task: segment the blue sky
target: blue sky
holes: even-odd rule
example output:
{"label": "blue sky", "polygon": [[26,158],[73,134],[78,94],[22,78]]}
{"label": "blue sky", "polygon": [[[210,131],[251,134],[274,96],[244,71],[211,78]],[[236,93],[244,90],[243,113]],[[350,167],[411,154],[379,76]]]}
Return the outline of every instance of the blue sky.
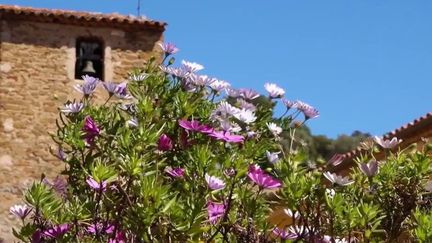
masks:
{"label": "blue sky", "polygon": [[[263,1],[259,0],[228,0],[210,1],[196,0],[168,1],[142,0],[141,12],[150,18],[165,21],[169,24],[165,35],[167,41],[176,43],[181,50],[177,56],[178,60],[184,59],[201,63],[206,67],[204,73],[229,81],[236,87],[251,87],[264,93],[263,84],[268,81],[277,83],[285,88],[287,99],[300,99],[318,108],[322,116],[308,123],[314,134],[323,134],[332,137],[357,130],[379,135],[394,129],[432,110],[432,13],[432,1],[380,0],[347,1],[343,0],[314,1],[282,0]],[[0,4],[13,4],[27,6],[91,11],[109,13],[136,14],[137,0],[93,0],[89,1],[73,0],[0,0]]]}

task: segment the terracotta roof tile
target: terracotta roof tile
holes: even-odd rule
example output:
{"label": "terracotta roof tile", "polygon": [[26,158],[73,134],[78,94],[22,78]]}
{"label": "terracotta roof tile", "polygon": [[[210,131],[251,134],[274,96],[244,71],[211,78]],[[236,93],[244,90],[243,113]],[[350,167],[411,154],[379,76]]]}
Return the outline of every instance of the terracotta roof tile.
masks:
{"label": "terracotta roof tile", "polygon": [[413,128],[411,127],[419,126],[417,125],[426,121],[431,120],[432,122],[432,112],[430,112],[420,117],[394,130],[384,135],[384,138],[387,138],[398,137],[398,135],[409,129]]}
{"label": "terracotta roof tile", "polygon": [[85,22],[89,24],[95,24],[111,26],[112,25],[121,26],[144,27],[163,30],[167,24],[163,22],[151,20],[146,18],[140,17],[120,15],[119,13],[106,14],[91,12],[86,12],[66,10],[49,9],[25,7],[0,4],[0,18],[7,16],[11,16],[20,17],[25,19],[28,18],[32,20],[37,20],[45,22],[52,22],[70,24],[75,24]]}
{"label": "terracotta roof tile", "polygon": [[[398,139],[402,139],[401,147],[405,147],[411,144],[411,143],[418,142],[413,140],[413,136],[420,134],[426,134],[425,131],[432,136],[432,112],[430,112],[406,124],[383,135],[384,139],[390,139],[396,136]],[[332,171],[339,171],[344,170],[348,168],[352,165],[352,160],[356,157],[360,156],[364,150],[360,147],[357,148],[344,154],[343,153],[344,158],[344,162],[339,165],[332,168]]]}

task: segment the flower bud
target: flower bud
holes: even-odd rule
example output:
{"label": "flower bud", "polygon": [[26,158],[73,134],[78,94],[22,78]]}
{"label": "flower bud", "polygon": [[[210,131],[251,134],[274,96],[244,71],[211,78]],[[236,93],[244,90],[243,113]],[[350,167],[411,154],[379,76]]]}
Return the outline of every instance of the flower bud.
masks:
{"label": "flower bud", "polygon": [[172,149],[173,147],[172,140],[166,134],[162,134],[159,139],[157,143],[158,145],[158,149],[162,151],[168,151]]}

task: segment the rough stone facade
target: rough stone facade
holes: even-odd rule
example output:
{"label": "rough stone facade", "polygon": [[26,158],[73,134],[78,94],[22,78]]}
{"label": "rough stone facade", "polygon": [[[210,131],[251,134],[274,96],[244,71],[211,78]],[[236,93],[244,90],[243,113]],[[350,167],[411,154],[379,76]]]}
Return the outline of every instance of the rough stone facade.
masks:
{"label": "rough stone facade", "polygon": [[141,66],[151,56],[162,56],[156,45],[163,37],[163,30],[135,29],[107,26],[92,27],[87,25],[39,22],[33,20],[29,21],[24,19],[8,19],[0,14],[0,173],[0,237],[7,242],[13,242],[11,236],[11,226],[19,222],[9,214],[9,208],[22,200],[23,189],[32,181],[39,178],[43,172],[50,178],[54,177],[61,170],[63,165],[50,153],[50,148],[54,145],[48,133],[55,131],[55,121],[58,115],[58,109],[66,100],[80,97],[71,87],[83,81],[74,79],[75,52],[76,40],[80,37],[96,37],[103,41],[104,49],[104,79],[117,82],[123,81],[132,68]]}

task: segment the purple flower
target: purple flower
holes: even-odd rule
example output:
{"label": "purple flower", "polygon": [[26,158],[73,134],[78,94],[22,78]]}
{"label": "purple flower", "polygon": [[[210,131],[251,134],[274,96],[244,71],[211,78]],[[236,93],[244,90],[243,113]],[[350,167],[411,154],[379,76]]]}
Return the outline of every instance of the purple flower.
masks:
{"label": "purple flower", "polygon": [[84,83],[82,84],[75,85],[74,88],[79,92],[87,96],[93,93],[95,90],[99,81],[99,79],[86,75],[82,76]]}
{"label": "purple flower", "polygon": [[295,211],[297,212],[294,212],[290,209],[284,209],[283,211],[287,216],[291,218],[298,219],[300,216],[299,212]]}
{"label": "purple flower", "polygon": [[52,181],[54,182],[50,182],[48,179],[44,178],[43,181],[43,183],[51,187],[54,191],[63,196],[64,195],[66,194],[68,185],[66,181],[62,177],[58,176]]}
{"label": "purple flower", "polygon": [[315,118],[319,116],[319,111],[316,109],[312,107],[309,108],[304,110],[303,109],[303,113],[305,117],[305,120],[311,119]]}
{"label": "purple flower", "polygon": [[15,205],[10,208],[10,213],[11,213],[16,216],[20,218],[23,220],[29,215],[32,210],[31,208],[30,208],[26,205]]}
{"label": "purple flower", "polygon": [[275,236],[279,237],[283,240],[293,240],[298,238],[298,235],[294,233],[287,230],[280,229],[276,227],[272,230],[272,232]]}
{"label": "purple flower", "polygon": [[243,88],[238,90],[240,94],[240,96],[247,100],[252,100],[257,98],[261,95],[255,91],[251,89],[245,89]]}
{"label": "purple flower", "polygon": [[157,143],[158,145],[158,149],[161,151],[168,151],[172,149],[173,147],[172,140],[166,134],[162,134],[159,139]]}
{"label": "purple flower", "polygon": [[219,92],[228,88],[231,86],[228,82],[221,80],[216,80],[210,84],[211,89],[212,89],[217,92]]}
{"label": "purple flower", "polygon": [[225,89],[226,92],[229,97],[236,98],[240,97],[240,91],[235,89],[229,88],[229,87]]}
{"label": "purple flower", "polygon": [[128,94],[127,93],[127,83],[125,82],[118,84],[113,83],[109,82],[103,82],[103,85],[105,89],[106,89],[110,96],[114,95],[119,98],[122,99],[128,99],[132,97]]}
{"label": "purple flower", "polygon": [[256,110],[256,106],[251,103],[248,102],[240,98],[241,99],[237,99],[238,104],[241,109],[249,110],[250,111],[255,112]]}
{"label": "purple flower", "polygon": [[92,144],[94,141],[95,137],[97,137],[100,133],[100,129],[93,119],[89,116],[85,117],[84,125],[82,130],[84,131],[84,137],[86,141],[88,144]]}
{"label": "purple flower", "polygon": [[185,169],[178,167],[174,168],[170,167],[166,167],[164,171],[172,177],[175,178],[183,178],[185,173]]}
{"label": "purple flower", "polygon": [[66,104],[65,105],[62,109],[61,107],[61,112],[68,114],[74,113],[78,113],[84,108],[84,104],[82,103],[78,103],[75,102]]}
{"label": "purple flower", "polygon": [[[291,235],[292,233],[293,240],[298,238],[300,237],[304,237],[309,235],[309,231],[307,227],[303,226],[290,226],[289,228],[288,226],[288,231]],[[312,241],[310,242],[314,242],[316,241]]]}
{"label": "purple flower", "polygon": [[295,107],[303,113],[305,117],[305,120],[311,119],[315,118],[319,116],[319,112],[315,108],[308,104],[301,101],[296,101]]}
{"label": "purple flower", "polygon": [[106,191],[107,186],[107,182],[102,180],[102,181],[99,182],[93,179],[91,176],[86,179],[87,184],[93,189],[98,192],[102,192]]}
{"label": "purple flower", "polygon": [[132,74],[129,78],[130,81],[134,81],[136,82],[145,80],[148,76],[148,74],[144,73],[139,73],[135,74]]}
{"label": "purple flower", "polygon": [[126,243],[127,241],[125,233],[122,231],[117,231],[115,236],[114,237],[114,238],[109,239],[108,243]]}
{"label": "purple flower", "polygon": [[304,108],[312,107],[310,105],[302,101],[298,100],[296,100],[292,106],[292,108],[297,108],[299,110],[306,109]]}
{"label": "purple flower", "polygon": [[179,50],[174,44],[170,43],[158,43],[158,44],[161,48],[163,52],[164,52],[166,56],[177,53]]}
{"label": "purple flower", "polygon": [[187,78],[186,76],[186,78],[181,80],[181,85],[182,89],[188,92],[195,92],[197,91],[197,87],[189,80]]}
{"label": "purple flower", "polygon": [[394,137],[390,140],[386,140],[380,137],[376,136],[374,136],[373,140],[383,148],[387,149],[391,149],[395,147],[400,143],[403,141],[401,140],[396,137]]}
{"label": "purple flower", "polygon": [[273,83],[266,83],[264,86],[266,90],[269,94],[269,97],[272,98],[281,98],[285,93],[285,91],[281,88],[275,84]]}
{"label": "purple flower", "polygon": [[138,122],[137,118],[134,117],[132,118],[127,121],[127,125],[132,128],[135,127],[137,127],[139,123]]}
{"label": "purple flower", "polygon": [[333,155],[327,163],[329,165],[337,166],[342,163],[345,157],[343,154],[337,154]]}
{"label": "purple flower", "polygon": [[328,188],[325,190],[326,195],[330,198],[334,198],[335,194],[336,196],[336,191],[334,189]]}
{"label": "purple flower", "polygon": [[249,168],[249,172],[247,174],[250,179],[261,188],[268,189],[278,188],[282,186],[282,185],[280,181],[265,173],[260,167],[255,165],[251,165]]}
{"label": "purple flower", "polygon": [[224,216],[225,210],[226,209],[224,204],[222,203],[216,203],[208,200],[207,207],[209,222],[212,224],[216,224],[219,219]]}
{"label": "purple flower", "polygon": [[335,184],[342,186],[346,186],[351,184],[355,182],[354,181],[350,181],[348,177],[343,177],[336,174],[334,173],[326,172],[322,174],[332,183]]}
{"label": "purple flower", "polygon": [[185,130],[181,130],[180,133],[180,139],[179,137],[181,147],[184,149],[190,146],[191,144],[192,146],[192,142],[189,139],[188,134]]}
{"label": "purple flower", "polygon": [[219,103],[217,108],[211,113],[211,119],[215,120],[226,119],[240,112],[240,109],[236,107],[232,106],[232,105],[225,101],[223,101]]}
{"label": "purple flower", "polygon": [[279,154],[282,152],[272,152],[266,151],[266,155],[269,162],[273,164],[279,161]]}
{"label": "purple flower", "polygon": [[221,127],[223,131],[227,131],[232,133],[236,133],[241,131],[242,129],[239,125],[233,122],[231,122],[228,120],[220,120],[220,127]]}
{"label": "purple flower", "polygon": [[240,135],[234,135],[227,131],[214,131],[208,135],[218,140],[222,140],[226,142],[233,143],[241,143],[244,141],[244,137]]}
{"label": "purple flower", "polygon": [[205,133],[210,133],[214,130],[210,126],[201,124],[197,121],[193,120],[189,121],[184,119],[178,122],[181,127],[187,130],[196,132]]}
{"label": "purple flower", "polygon": [[56,157],[61,160],[64,161],[67,159],[67,155],[66,154],[61,147],[59,147],[56,154],[54,154],[55,156]]}
{"label": "purple flower", "polygon": [[161,70],[168,74],[172,75],[179,78],[183,78],[181,79],[188,77],[190,74],[190,72],[182,68],[169,67],[161,66]]}
{"label": "purple flower", "polygon": [[267,126],[271,133],[276,137],[278,137],[279,134],[282,133],[282,128],[280,127],[276,124],[272,122],[268,123],[267,122]]}
{"label": "purple flower", "polygon": [[199,71],[203,69],[205,68],[200,64],[194,62],[190,62],[183,60],[182,61],[182,68],[187,71],[191,73]]}
{"label": "purple flower", "polygon": [[378,162],[373,160],[368,163],[363,163],[359,165],[359,168],[366,176],[371,177],[377,174],[378,170]]}
{"label": "purple flower", "polygon": [[113,95],[115,92],[117,88],[117,84],[110,82],[106,82],[106,81],[102,83],[102,84],[105,89],[109,94],[109,95]]}
{"label": "purple flower", "polygon": [[234,115],[237,119],[247,124],[249,124],[255,121],[257,117],[255,115],[253,111],[245,109],[240,109],[238,113]]}
{"label": "purple flower", "polygon": [[91,234],[97,234],[102,233],[111,234],[114,232],[115,228],[115,226],[111,224],[107,224],[105,225],[102,223],[98,222],[90,225],[86,228],[86,231]]}
{"label": "purple flower", "polygon": [[296,102],[285,99],[282,99],[283,104],[288,108],[286,109],[296,108]]}
{"label": "purple flower", "polygon": [[327,243],[354,243],[359,241],[354,237],[351,237],[351,240],[349,240],[345,238],[334,238],[328,235],[324,235],[322,238],[318,236],[313,237],[311,237],[308,239],[314,241],[312,242]]}
{"label": "purple flower", "polygon": [[88,115],[85,119],[84,127],[83,128],[86,133],[90,134],[94,134],[99,135],[100,131],[99,127],[97,125],[93,119],[89,116]]}
{"label": "purple flower", "polygon": [[225,182],[221,179],[214,176],[211,176],[207,174],[205,174],[205,179],[207,183],[209,188],[212,190],[216,190],[223,189],[225,186]]}
{"label": "purple flower", "polygon": [[127,93],[127,83],[125,82],[121,82],[123,83],[118,84],[116,89],[114,93],[114,94],[117,98],[124,99],[129,99],[133,97]]}
{"label": "purple flower", "polygon": [[247,138],[251,139],[252,138],[258,135],[257,134],[255,131],[248,131],[247,134]]}
{"label": "purple flower", "polygon": [[52,228],[45,230],[42,234],[43,236],[51,238],[58,238],[64,235],[69,229],[69,225],[66,223],[64,224],[62,224],[54,226]]}
{"label": "purple flower", "polygon": [[234,168],[228,168],[230,169],[225,169],[224,171],[224,175],[228,177],[231,177],[235,175],[236,173],[236,172]]}
{"label": "purple flower", "polygon": [[40,230],[37,230],[32,234],[31,243],[40,243],[44,242],[42,240],[42,234]]}
{"label": "purple flower", "polygon": [[130,114],[135,114],[137,111],[136,105],[133,103],[126,103],[128,104],[123,103],[121,105],[120,103],[118,107],[122,110]]}
{"label": "purple flower", "polygon": [[198,75],[194,73],[191,73],[187,78],[189,82],[196,86],[204,86],[209,85],[218,79],[208,77],[207,75]]}

